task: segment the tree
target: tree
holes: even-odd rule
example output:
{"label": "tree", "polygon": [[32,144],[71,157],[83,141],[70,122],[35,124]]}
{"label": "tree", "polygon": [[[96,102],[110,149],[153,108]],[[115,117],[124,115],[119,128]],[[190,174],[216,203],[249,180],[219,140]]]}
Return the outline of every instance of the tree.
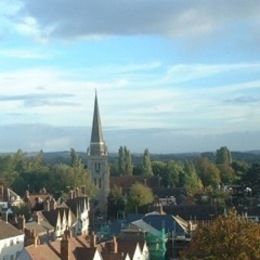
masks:
{"label": "tree", "polygon": [[232,162],[232,157],[231,153],[227,147],[222,147],[216,151],[216,164],[226,164],[230,165]]}
{"label": "tree", "polygon": [[186,161],[184,167],[184,186],[186,190],[189,194],[193,195],[202,189],[203,187],[202,183],[196,172],[196,170],[193,163]]}
{"label": "tree", "polygon": [[130,210],[134,210],[137,212],[140,207],[146,206],[152,203],[154,199],[154,197],[151,189],[148,187],[140,183],[136,183],[131,186],[128,198],[128,207]]}
{"label": "tree", "polygon": [[126,201],[124,196],[122,193],[122,189],[116,186],[114,186],[111,190],[108,197],[108,216],[114,218],[118,218],[121,214],[121,218],[124,214],[126,203]]}
{"label": "tree", "polygon": [[209,161],[208,158],[204,157],[203,157],[196,161],[196,170],[204,186],[205,187],[212,186],[210,187],[216,188],[219,186],[220,182],[220,174],[219,170],[216,166],[216,165]]}
{"label": "tree", "polygon": [[73,166],[74,165],[78,162],[79,158],[77,153],[74,148],[71,148],[70,151],[70,165]]}
{"label": "tree", "polygon": [[253,192],[257,194],[260,194],[260,163],[254,163],[248,170],[246,174],[242,176],[241,183],[244,185],[248,186],[253,189]]}
{"label": "tree", "polygon": [[133,175],[133,170],[132,157],[130,151],[125,147],[124,146],[125,160],[125,175]]}
{"label": "tree", "polygon": [[243,217],[238,215],[233,209],[225,216],[220,216],[211,223],[211,224],[199,227],[195,233],[188,249],[182,253],[182,259],[231,259],[235,260],[240,259],[242,260],[247,259],[260,259],[260,224],[254,223]]}
{"label": "tree", "polygon": [[220,164],[217,166],[220,172],[221,182],[225,184],[230,184],[234,181],[235,177],[235,172],[231,166],[227,164]]}
{"label": "tree", "polygon": [[149,150],[147,149],[145,149],[143,157],[143,175],[146,176],[152,176],[153,174],[152,165],[150,157]]}
{"label": "tree", "polygon": [[125,152],[123,147],[121,146],[120,146],[119,150],[118,154],[119,152],[118,167],[119,171],[119,175],[123,175],[123,174],[125,170]]}
{"label": "tree", "polygon": [[169,185],[172,187],[174,187],[183,186],[184,184],[183,166],[180,162],[174,161],[170,161],[166,163],[168,164],[167,165],[166,170],[167,175],[165,176],[166,180],[163,180]]}
{"label": "tree", "polygon": [[130,152],[125,145],[125,147],[123,147],[121,146],[119,149],[118,167],[118,168],[120,176],[121,175],[133,175],[133,170],[132,157]]}

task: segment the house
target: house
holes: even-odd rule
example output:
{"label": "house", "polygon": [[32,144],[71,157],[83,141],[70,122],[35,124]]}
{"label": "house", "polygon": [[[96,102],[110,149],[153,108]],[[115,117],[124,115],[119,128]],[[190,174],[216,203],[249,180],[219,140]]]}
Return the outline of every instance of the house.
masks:
{"label": "house", "polygon": [[58,240],[45,244],[37,244],[37,240],[35,244],[26,247],[24,252],[23,259],[34,260],[61,260],[59,259],[66,260],[74,260],[87,259],[91,260],[93,259],[98,260],[102,260],[99,253],[100,252],[96,253],[97,249],[92,250],[92,252],[88,252],[89,259],[85,257],[83,258],[79,258],[75,255],[75,251],[78,251],[79,248],[86,248],[90,249],[87,240],[82,236],[74,237],[73,238],[69,232],[65,232],[64,236],[63,236],[62,240]]}
{"label": "house", "polygon": [[47,192],[45,188],[44,188],[38,193],[30,193],[27,189],[24,199],[24,201],[28,206],[31,210],[32,211],[39,211],[44,209],[46,201],[51,199],[53,197],[48,193]]}
{"label": "house", "polygon": [[103,242],[99,244],[100,248],[101,254],[104,260],[116,259],[121,260],[144,260],[147,258],[143,258],[143,252],[138,241],[129,239],[121,238],[117,238],[114,236],[112,240],[110,240]]}
{"label": "house", "polygon": [[15,227],[8,223],[3,221],[4,220],[0,220],[0,259],[6,260],[17,259],[17,258],[22,251],[24,247],[24,236],[23,232],[15,228]]}
{"label": "house", "polygon": [[84,236],[72,237],[71,233],[67,229],[63,236],[62,240],[58,240],[45,244],[41,245],[37,244],[37,239],[35,240],[35,244],[26,247],[21,259],[36,260],[56,260],[60,259],[65,260],[122,260],[148,260],[142,256],[145,249],[145,244],[140,245],[140,243],[136,241],[123,239],[118,239],[114,237],[112,240],[104,241],[97,244],[97,237],[94,233],[90,236],[90,240],[86,240]]}
{"label": "house", "polygon": [[[41,213],[42,212],[34,212],[33,217],[33,221],[27,222],[22,225],[25,235],[25,245],[26,245],[34,244],[35,237],[37,234],[38,243],[42,244],[47,243],[50,241],[53,241],[56,237],[55,232],[55,228],[45,219]],[[22,218],[21,216],[20,219]],[[24,220],[19,220],[22,221]]]}
{"label": "house", "polygon": [[61,238],[64,234],[65,230],[67,229],[71,230],[74,235],[76,232],[77,220],[75,216],[69,208],[64,204],[57,206],[55,201],[53,200],[51,203],[51,207],[46,209],[41,212],[42,218],[46,221],[53,227],[54,227],[54,239]]}
{"label": "house", "polygon": [[18,195],[12,190],[2,183],[0,183],[0,213],[5,214],[11,206],[19,206],[23,204],[24,203],[21,197]]}
{"label": "house", "polygon": [[89,199],[88,197],[84,195],[79,195],[77,192],[74,197],[73,193],[70,193],[70,198],[65,202],[68,207],[72,212],[76,218],[75,233],[75,234],[79,235],[84,234],[84,235],[88,235],[89,231],[90,219],[89,221],[90,205]]}
{"label": "house", "polygon": [[209,205],[173,205],[171,206],[164,206],[163,209],[166,213],[172,215],[176,216],[177,215],[187,221],[191,220],[197,222],[201,222],[210,221],[216,217],[220,214],[224,213],[217,208]]}

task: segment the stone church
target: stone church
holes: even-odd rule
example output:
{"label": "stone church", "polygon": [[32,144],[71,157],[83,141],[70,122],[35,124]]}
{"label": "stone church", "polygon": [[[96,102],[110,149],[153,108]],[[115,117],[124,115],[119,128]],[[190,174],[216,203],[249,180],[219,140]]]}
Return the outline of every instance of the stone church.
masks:
{"label": "stone church", "polygon": [[110,174],[108,162],[108,152],[106,144],[104,140],[103,135],[98,102],[97,92],[95,93],[94,110],[93,117],[92,130],[90,144],[87,154],[88,158],[87,159],[87,165],[91,175],[92,180],[95,185],[97,189],[97,193],[96,197],[97,207],[101,213],[106,213],[107,207],[107,198],[110,191]]}

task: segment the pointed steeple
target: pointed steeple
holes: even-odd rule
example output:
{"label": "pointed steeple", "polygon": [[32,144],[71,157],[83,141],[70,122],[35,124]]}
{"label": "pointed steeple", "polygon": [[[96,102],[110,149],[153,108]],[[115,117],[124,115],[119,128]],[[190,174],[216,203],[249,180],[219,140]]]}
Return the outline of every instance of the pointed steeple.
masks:
{"label": "pointed steeple", "polygon": [[93,118],[92,129],[91,139],[91,143],[102,143],[103,141],[103,136],[101,122],[99,111],[98,101],[97,92],[98,91],[95,91],[95,95],[94,110]]}
{"label": "pointed steeple", "polygon": [[98,102],[97,91],[95,91],[94,111],[93,116],[92,129],[90,145],[90,155],[96,155],[100,156],[101,155],[105,155],[107,151],[106,146],[104,141],[102,129],[100,116]]}

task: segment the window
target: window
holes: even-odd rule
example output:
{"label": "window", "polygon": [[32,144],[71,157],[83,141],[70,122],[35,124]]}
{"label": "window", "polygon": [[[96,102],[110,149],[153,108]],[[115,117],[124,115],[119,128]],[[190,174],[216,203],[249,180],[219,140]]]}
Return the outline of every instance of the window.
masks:
{"label": "window", "polygon": [[96,172],[100,172],[101,167],[101,163],[97,162],[95,164],[95,170]]}
{"label": "window", "polygon": [[99,188],[103,187],[102,186],[102,182],[100,177],[99,179]]}

